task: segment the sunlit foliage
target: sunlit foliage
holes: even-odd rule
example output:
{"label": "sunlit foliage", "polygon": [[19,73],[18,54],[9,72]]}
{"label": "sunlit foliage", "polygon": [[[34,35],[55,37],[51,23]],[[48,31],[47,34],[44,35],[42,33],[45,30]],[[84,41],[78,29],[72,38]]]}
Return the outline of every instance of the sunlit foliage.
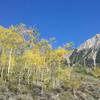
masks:
{"label": "sunlit foliage", "polygon": [[37,30],[35,28],[31,27],[32,28],[27,28],[26,25],[22,24],[19,25],[13,26],[12,26],[8,28],[3,28],[5,27],[0,26],[0,49],[1,47],[0,56],[0,60],[1,66],[0,64],[1,70],[1,77],[8,81],[14,80],[18,83],[18,87],[20,87],[21,82],[25,81],[27,84],[31,84],[33,83],[38,85],[38,83],[41,83],[42,87],[42,93],[44,89],[45,90],[50,90],[51,88],[55,88],[61,84],[61,83],[71,79],[71,74],[73,69],[69,67],[65,66],[63,66],[63,62],[64,64],[66,60],[66,56],[70,53],[70,50],[67,49],[69,48],[68,45],[65,49],[65,47],[61,47],[54,49],[53,50],[52,44],[55,40],[55,38],[51,38],[50,40],[42,39],[41,39],[39,34]]}

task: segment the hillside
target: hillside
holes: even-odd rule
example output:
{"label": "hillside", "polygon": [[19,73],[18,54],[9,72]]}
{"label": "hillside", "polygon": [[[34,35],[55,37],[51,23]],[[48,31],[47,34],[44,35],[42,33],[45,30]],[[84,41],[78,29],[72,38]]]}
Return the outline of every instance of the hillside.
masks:
{"label": "hillside", "polygon": [[100,34],[96,34],[95,36],[90,39],[89,39],[86,41],[76,49],[74,51],[70,57],[72,65],[73,64],[79,64],[91,67],[96,66],[100,66]]}
{"label": "hillside", "polygon": [[[55,49],[52,46],[53,42],[56,41],[52,38],[48,40],[41,38],[39,33],[36,29],[35,27],[28,27],[22,24],[21,24],[13,26],[13,25],[8,28],[6,28],[2,26],[0,26],[0,100],[100,100],[100,67],[96,67],[93,69],[86,66],[86,64],[81,63],[81,66],[80,64],[81,60],[83,63],[85,56],[87,60],[89,59],[89,57],[94,59],[95,51],[96,53],[96,61],[100,50],[99,46],[100,42],[99,39],[100,41],[99,35],[97,35],[88,41],[77,49],[77,51],[71,52],[74,51],[70,49],[72,45],[69,43],[63,46],[61,46]],[[71,58],[72,56],[72,63],[78,64],[74,66],[75,67],[67,65],[67,58],[70,54],[71,53],[72,53]],[[97,62],[95,63],[93,62],[92,67],[96,64],[97,66]],[[74,56],[74,54],[79,54],[76,56]],[[90,61],[87,61],[87,63],[90,63]],[[80,59],[76,59],[76,57],[78,58]],[[83,54],[79,55],[81,53]]]}

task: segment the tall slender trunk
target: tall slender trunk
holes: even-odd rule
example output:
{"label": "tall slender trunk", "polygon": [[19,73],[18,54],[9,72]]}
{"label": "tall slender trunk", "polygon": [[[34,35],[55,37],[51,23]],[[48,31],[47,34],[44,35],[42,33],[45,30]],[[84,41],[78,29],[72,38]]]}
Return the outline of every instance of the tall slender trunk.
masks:
{"label": "tall slender trunk", "polygon": [[59,59],[59,65],[58,66],[59,70],[57,78],[58,78],[58,86],[60,86],[60,81],[59,77],[61,76],[60,67],[61,69],[60,61]]}
{"label": "tall slender trunk", "polygon": [[77,99],[76,92],[78,90],[74,89],[73,89],[73,94],[76,100],[76,97]]}
{"label": "tall slender trunk", "polygon": [[3,76],[4,69],[5,68],[1,67],[1,79],[3,79],[3,78],[4,74]]}
{"label": "tall slender trunk", "polygon": [[52,67],[55,67],[55,63],[54,61],[53,66],[51,66],[51,75],[52,87],[55,88],[55,76],[56,78],[55,74],[55,70],[57,70]]}
{"label": "tall slender trunk", "polygon": [[42,70],[41,73],[42,71],[41,76],[41,80],[43,81],[42,84],[41,94],[43,95],[44,91],[44,73],[42,68]]}
{"label": "tall slender trunk", "polygon": [[96,66],[96,56],[97,52],[94,52],[93,59],[93,65],[95,69]]}
{"label": "tall slender trunk", "polygon": [[9,76],[11,65],[11,59],[12,61],[11,57],[12,53],[12,47],[10,50],[9,59],[8,70],[8,76]]}
{"label": "tall slender trunk", "polygon": [[27,79],[28,77],[28,84],[30,84],[30,69],[28,69],[28,74],[27,72],[28,76]]}
{"label": "tall slender trunk", "polygon": [[21,79],[21,71],[19,72],[18,81],[18,90],[20,91]]}

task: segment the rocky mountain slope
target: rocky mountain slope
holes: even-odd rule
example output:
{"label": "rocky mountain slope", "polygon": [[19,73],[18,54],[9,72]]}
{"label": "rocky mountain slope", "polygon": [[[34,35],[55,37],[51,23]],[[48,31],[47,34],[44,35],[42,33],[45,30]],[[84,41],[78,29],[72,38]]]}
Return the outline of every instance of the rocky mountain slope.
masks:
{"label": "rocky mountain slope", "polygon": [[70,57],[70,60],[72,65],[79,64],[85,65],[90,67],[95,66],[100,66],[100,34],[96,34],[95,36],[90,39],[89,39],[86,41],[76,49],[74,50]]}
{"label": "rocky mountain slope", "polygon": [[[83,81],[79,79],[83,77],[82,73],[74,73],[71,78],[74,78],[74,81],[71,81],[69,86],[68,82],[67,84],[61,84],[61,86],[51,90],[52,91],[45,91],[42,93],[41,94],[42,89],[40,85],[33,84],[29,84],[29,85],[24,83],[24,82],[20,84],[20,85],[19,87],[17,83],[16,85],[14,81],[5,82],[0,80],[0,100],[100,100],[100,79],[89,75],[85,75],[84,79]],[[73,91],[73,87],[74,88],[77,90],[74,95]]]}

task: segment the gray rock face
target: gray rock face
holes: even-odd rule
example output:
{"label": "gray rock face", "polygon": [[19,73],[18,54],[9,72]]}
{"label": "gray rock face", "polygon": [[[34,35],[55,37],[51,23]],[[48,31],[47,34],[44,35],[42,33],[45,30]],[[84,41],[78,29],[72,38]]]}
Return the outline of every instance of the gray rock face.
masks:
{"label": "gray rock face", "polygon": [[74,50],[70,57],[70,60],[72,65],[76,64],[80,64],[85,65],[90,67],[95,66],[100,66],[100,34],[96,34],[93,38],[89,39],[81,45],[76,49]]}

